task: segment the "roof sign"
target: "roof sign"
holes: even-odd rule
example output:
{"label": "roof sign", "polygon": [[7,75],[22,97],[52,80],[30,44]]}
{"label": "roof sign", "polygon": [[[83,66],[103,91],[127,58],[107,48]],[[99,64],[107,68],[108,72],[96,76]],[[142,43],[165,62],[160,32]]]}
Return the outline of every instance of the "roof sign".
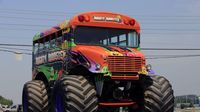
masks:
{"label": "roof sign", "polygon": [[105,21],[116,22],[120,23],[121,22],[121,18],[117,17],[111,17],[97,16],[93,16],[93,19],[97,21]]}

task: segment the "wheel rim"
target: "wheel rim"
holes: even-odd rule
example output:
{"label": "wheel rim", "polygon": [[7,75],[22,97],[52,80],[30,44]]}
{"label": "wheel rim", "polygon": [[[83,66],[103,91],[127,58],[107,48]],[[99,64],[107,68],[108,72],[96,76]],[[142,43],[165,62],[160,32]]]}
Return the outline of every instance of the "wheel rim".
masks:
{"label": "wheel rim", "polygon": [[28,112],[28,101],[27,94],[25,93],[23,93],[23,112]]}
{"label": "wheel rim", "polygon": [[56,102],[55,108],[56,112],[64,112],[64,109],[61,95],[60,94],[56,94],[55,100]]}

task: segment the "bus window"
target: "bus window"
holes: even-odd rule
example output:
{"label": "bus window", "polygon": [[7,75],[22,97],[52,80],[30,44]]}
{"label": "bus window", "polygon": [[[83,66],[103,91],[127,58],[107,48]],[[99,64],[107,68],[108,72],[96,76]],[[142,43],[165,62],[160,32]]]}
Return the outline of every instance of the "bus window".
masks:
{"label": "bus window", "polygon": [[49,41],[46,41],[44,44],[44,46],[46,50],[49,49],[50,45],[49,47]]}
{"label": "bus window", "polygon": [[103,41],[103,45],[109,45],[107,43],[107,39],[104,39]]}
{"label": "bus window", "polygon": [[52,49],[56,48],[56,39],[52,39],[51,41],[50,39],[50,48]]}
{"label": "bus window", "polygon": [[40,53],[44,51],[44,43],[39,43],[39,53]]}
{"label": "bus window", "polygon": [[105,45],[111,45],[111,43],[109,43],[109,38],[105,39],[104,39],[102,44]]}
{"label": "bus window", "polygon": [[132,33],[128,33],[128,38],[129,42],[128,40],[128,46],[138,46],[139,41],[138,43],[138,37],[136,36],[138,36],[136,32],[130,32]]}
{"label": "bus window", "polygon": [[44,49],[47,50],[50,48],[50,38],[48,37],[49,38],[45,38],[44,43]]}
{"label": "bus window", "polygon": [[117,36],[113,37],[111,37],[111,41],[110,44],[113,45],[117,45],[118,41]]}
{"label": "bus window", "polygon": [[126,40],[127,42],[126,38],[126,34],[122,34],[124,35],[120,35],[119,38],[119,45],[122,46],[126,46]]}
{"label": "bus window", "polygon": [[89,27],[84,26],[80,26],[76,28],[74,32],[75,40],[76,43],[79,44],[96,44],[111,45],[115,45],[125,47],[132,47],[137,48],[139,45],[138,34],[133,30],[123,29],[107,28]]}
{"label": "bus window", "polygon": [[36,43],[34,45],[34,54],[37,54],[38,52],[39,45],[40,44]]}
{"label": "bus window", "polygon": [[63,40],[62,36],[61,36],[57,38],[56,41],[56,47],[61,48],[62,48],[62,44]]}
{"label": "bus window", "polygon": [[69,33],[65,33],[63,36],[63,40],[62,49],[67,49],[68,45],[68,40],[69,40],[71,35]]}

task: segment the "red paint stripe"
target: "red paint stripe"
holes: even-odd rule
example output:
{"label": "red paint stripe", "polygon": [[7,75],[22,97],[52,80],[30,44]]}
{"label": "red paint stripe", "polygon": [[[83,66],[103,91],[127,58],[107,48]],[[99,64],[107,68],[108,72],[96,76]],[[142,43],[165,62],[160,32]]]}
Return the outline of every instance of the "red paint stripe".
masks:
{"label": "red paint stripe", "polygon": [[115,79],[124,80],[139,80],[139,76],[137,75],[135,76],[111,76],[111,79]]}
{"label": "red paint stripe", "polygon": [[136,104],[136,102],[123,102],[125,103],[121,102],[118,102],[114,103],[99,103],[99,105],[104,106],[128,106]]}

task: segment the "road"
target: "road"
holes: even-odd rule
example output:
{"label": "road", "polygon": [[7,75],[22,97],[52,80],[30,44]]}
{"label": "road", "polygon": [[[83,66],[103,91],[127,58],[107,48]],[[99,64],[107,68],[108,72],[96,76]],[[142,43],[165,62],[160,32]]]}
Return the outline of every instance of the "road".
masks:
{"label": "road", "polygon": [[175,109],[175,112],[200,112],[200,109]]}

